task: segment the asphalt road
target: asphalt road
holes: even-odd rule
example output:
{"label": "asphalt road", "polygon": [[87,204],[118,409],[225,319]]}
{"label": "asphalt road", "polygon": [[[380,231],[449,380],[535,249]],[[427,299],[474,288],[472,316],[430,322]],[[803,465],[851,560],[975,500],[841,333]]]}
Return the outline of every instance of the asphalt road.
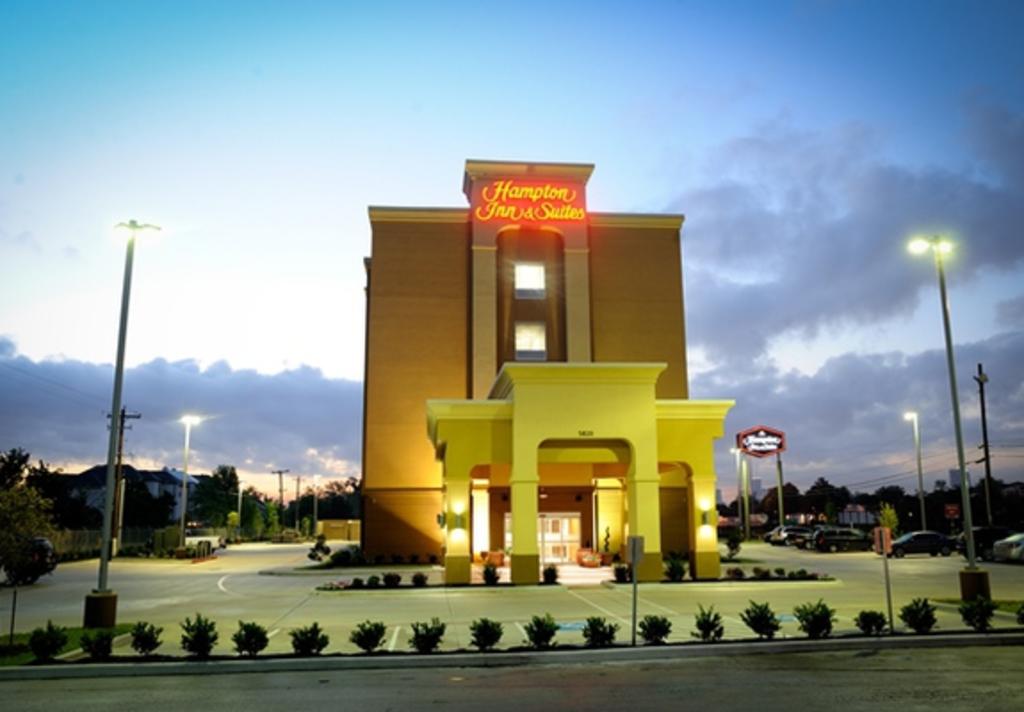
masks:
{"label": "asphalt road", "polygon": [[[272,633],[267,653],[290,651],[289,630],[317,621],[333,639],[327,651],[355,651],[348,641],[349,632],[360,620],[381,620],[388,625],[385,648],[407,650],[412,622],[438,617],[449,625],[442,648],[451,649],[469,646],[469,622],[484,616],[501,621],[506,629],[502,647],[523,643],[522,626],[534,615],[549,612],[564,626],[556,639],[563,642],[581,642],[580,627],[588,616],[603,616],[620,625],[620,640],[628,629],[631,603],[630,587],[587,586],[471,588],[351,592],[315,592],[316,584],[354,573],[340,570],[307,573],[292,570],[307,563],[304,545],[249,544],[230,548],[213,561],[196,564],[166,560],[123,559],[112,562],[110,582],[119,595],[119,621],[145,620],[165,628],[163,653],[177,654],[181,620],[198,612],[216,621],[220,632],[217,653],[232,654],[231,634],[240,620],[256,620]],[[750,600],[767,601],[783,618],[782,635],[799,635],[792,613],[793,606],[821,598],[838,611],[837,632],[854,629],[853,618],[862,609],[885,610],[881,558],[869,553],[822,554],[748,543],[741,553],[741,567],[749,572],[753,566],[799,568],[831,574],[836,582],[760,582],[641,584],[638,614],[666,615],[673,623],[672,640],[689,640],[697,605],[713,606],[724,615],[726,638],[750,637],[738,616]],[[19,592],[17,630],[29,630],[51,619],[59,625],[80,625],[85,594],[96,584],[97,561],[62,564],[54,574]],[[963,567],[963,559],[921,556],[890,561],[895,609],[917,596],[958,598],[957,572]],[[1024,599],[1024,565],[988,564],[995,598]],[[943,607],[938,614],[940,630],[964,629],[955,607]],[[0,618],[5,628],[10,616],[10,589],[0,590]],[[996,625],[1014,625],[1011,616],[1003,614],[996,618]],[[293,575],[262,575],[268,569]],[[412,569],[401,567],[407,579]]]}
{"label": "asphalt road", "polygon": [[969,649],[766,655],[636,664],[539,665],[527,668],[389,670],[295,673],[272,673],[0,682],[0,696],[6,709],[30,712],[72,709],[76,712],[152,710],[215,710],[219,712],[290,709],[499,711],[504,710],[700,710],[709,709],[773,711],[824,710],[1018,712],[1024,710],[1024,679],[1019,648],[973,648]]}

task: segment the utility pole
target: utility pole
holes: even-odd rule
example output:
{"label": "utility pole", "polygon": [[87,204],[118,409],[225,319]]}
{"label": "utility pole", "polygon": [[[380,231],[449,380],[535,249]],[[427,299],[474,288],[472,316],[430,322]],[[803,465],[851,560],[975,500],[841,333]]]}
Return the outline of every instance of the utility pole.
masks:
{"label": "utility pole", "polygon": [[289,473],[290,469],[280,469],[278,470],[272,470],[270,474],[276,474],[279,479],[279,506],[283,517],[284,504],[283,501],[283,494],[284,490],[283,483],[283,475]]}
{"label": "utility pole", "polygon": [[977,363],[978,374],[972,378],[978,383],[980,397],[981,417],[983,441],[981,447],[984,452],[984,459],[975,462],[984,462],[985,468],[984,490],[987,520],[989,526],[993,526],[993,518],[991,504],[991,475],[989,442],[987,432],[987,425],[985,391],[985,385],[988,381],[988,376],[984,373],[982,363]]}
{"label": "utility pole", "polygon": [[[115,473],[115,501],[114,508],[115,516],[114,529],[116,533],[111,542],[111,556],[116,556],[119,552],[120,545],[122,541],[126,483],[123,474],[123,459],[124,431],[132,428],[124,422],[128,419],[141,419],[141,413],[129,412],[122,405],[116,427],[118,428],[118,436]],[[107,414],[108,420],[112,414]],[[110,427],[115,427],[113,422]]]}
{"label": "utility pole", "polygon": [[296,534],[299,534],[299,516],[300,494],[301,475],[297,475],[295,479],[296,491],[294,521],[295,530]]}
{"label": "utility pole", "polygon": [[778,506],[779,526],[785,526],[784,493],[783,467],[780,452],[776,452],[777,460],[777,476],[778,498]]}

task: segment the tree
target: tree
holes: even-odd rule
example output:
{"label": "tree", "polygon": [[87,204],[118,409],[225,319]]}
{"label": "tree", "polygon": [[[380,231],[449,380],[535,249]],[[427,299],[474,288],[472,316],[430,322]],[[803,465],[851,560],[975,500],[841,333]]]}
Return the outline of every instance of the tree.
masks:
{"label": "tree", "polygon": [[200,479],[196,487],[193,501],[197,517],[213,527],[221,527],[225,525],[227,514],[236,507],[239,484],[238,476],[234,466],[224,465],[219,465],[210,476]]}
{"label": "tree", "polygon": [[84,498],[73,495],[69,489],[74,480],[59,469],[53,469],[41,459],[37,464],[29,467],[24,481],[25,485],[34,489],[51,502],[51,514],[53,523],[57,528],[70,530],[97,529],[102,526],[102,515],[100,511],[88,505]]}
{"label": "tree", "polygon": [[50,537],[52,530],[49,513],[50,503],[34,489],[26,486],[18,486],[0,490],[0,567],[8,573],[24,569],[31,561],[31,551],[28,544],[34,537]]}
{"label": "tree", "polygon": [[273,501],[266,502],[265,517],[266,531],[269,536],[274,536],[280,533],[280,509],[277,503]]}
{"label": "tree", "polygon": [[883,503],[880,508],[878,514],[879,526],[890,528],[894,535],[897,533],[899,525],[899,518],[894,507],[887,503]]}
{"label": "tree", "polygon": [[20,448],[14,448],[4,453],[0,454],[0,489],[6,490],[12,488],[20,483],[27,470],[31,455],[29,453]]}
{"label": "tree", "polygon": [[168,525],[175,506],[175,499],[173,495],[165,492],[158,497],[153,497],[144,483],[136,480],[129,480],[126,485],[125,492],[124,515],[124,526],[128,527],[153,528],[160,528]]}

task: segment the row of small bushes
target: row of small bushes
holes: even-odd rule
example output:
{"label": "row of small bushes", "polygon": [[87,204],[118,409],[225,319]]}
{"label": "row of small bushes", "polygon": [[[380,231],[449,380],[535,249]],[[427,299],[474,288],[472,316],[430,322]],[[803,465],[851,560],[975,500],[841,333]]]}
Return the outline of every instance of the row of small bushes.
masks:
{"label": "row of small bushes", "polygon": [[[215,623],[197,613],[194,621],[187,617],[182,624],[181,646],[189,654],[200,659],[208,658],[219,638]],[[831,635],[836,618],[835,610],[820,600],[794,607],[793,613],[802,632],[810,639],[822,639]],[[33,630],[29,640],[29,647],[38,662],[52,660],[67,644],[67,630],[48,622],[46,627]],[[751,602],[739,618],[761,640],[772,640],[781,627],[781,621],[767,602]],[[236,652],[242,656],[255,657],[267,647],[269,637],[266,629],[258,623],[239,621],[239,627],[232,637]],[[901,621],[917,634],[928,634],[936,625],[935,607],[925,598],[917,598],[901,608],[899,615]],[[293,653],[300,656],[319,655],[329,644],[329,636],[315,623],[290,631]],[[436,617],[427,622],[413,622],[410,646],[419,653],[431,653],[440,647],[447,626]],[[989,631],[996,606],[989,598],[961,602],[959,611],[965,624],[979,632]],[[717,642],[724,636],[723,617],[713,607],[698,606],[692,636],[705,642]],[[559,626],[549,613],[534,617],[524,627],[529,644],[537,650],[551,648]],[[375,652],[383,643],[387,628],[383,622],[367,620],[357,625],[350,635],[349,641],[366,653]],[[587,648],[607,647],[614,643],[619,626],[600,617],[587,618],[582,633]],[[482,617],[470,624],[472,646],[484,652],[492,650],[500,641],[504,633],[502,623]],[[163,629],[140,621],[130,631],[132,648],[140,655],[149,656],[160,646]],[[648,645],[664,644],[671,632],[672,623],[664,616],[646,615],[638,623],[638,635]],[[105,660],[111,657],[113,630],[98,630],[81,635],[81,649],[95,660]],[[864,610],[853,621],[862,634],[878,636],[887,631],[886,615],[880,611]],[[1017,623],[1024,626],[1024,608],[1023,604],[1017,613]]]}
{"label": "row of small bushes", "polygon": [[[400,586],[402,579],[401,573],[389,572],[382,576],[372,575],[365,580],[357,576],[350,581],[330,582],[317,586],[317,590],[328,591],[354,589],[377,589],[381,588],[394,589]],[[415,572],[411,578],[411,582],[414,587],[425,587],[428,582],[427,574],[420,572]]]}
{"label": "row of small bushes", "polygon": [[393,554],[389,557],[379,554],[372,557],[366,557],[358,546],[340,549],[330,554],[328,561],[323,566],[324,568],[337,567],[360,566],[369,564],[376,565],[382,565],[389,563],[393,565],[410,564],[415,565],[425,563],[436,565],[439,560],[437,554],[430,554],[422,557],[418,554],[412,554],[405,556],[398,554]]}

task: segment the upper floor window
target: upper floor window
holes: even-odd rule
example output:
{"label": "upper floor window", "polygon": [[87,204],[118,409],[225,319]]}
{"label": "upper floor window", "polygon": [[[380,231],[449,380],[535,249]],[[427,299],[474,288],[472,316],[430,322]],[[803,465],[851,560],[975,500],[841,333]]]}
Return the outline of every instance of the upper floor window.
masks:
{"label": "upper floor window", "polygon": [[516,263],[515,267],[514,282],[516,299],[545,299],[545,265],[540,263]]}
{"label": "upper floor window", "polygon": [[517,361],[545,361],[547,356],[546,351],[546,325],[542,322],[516,322],[515,327],[515,357]]}

